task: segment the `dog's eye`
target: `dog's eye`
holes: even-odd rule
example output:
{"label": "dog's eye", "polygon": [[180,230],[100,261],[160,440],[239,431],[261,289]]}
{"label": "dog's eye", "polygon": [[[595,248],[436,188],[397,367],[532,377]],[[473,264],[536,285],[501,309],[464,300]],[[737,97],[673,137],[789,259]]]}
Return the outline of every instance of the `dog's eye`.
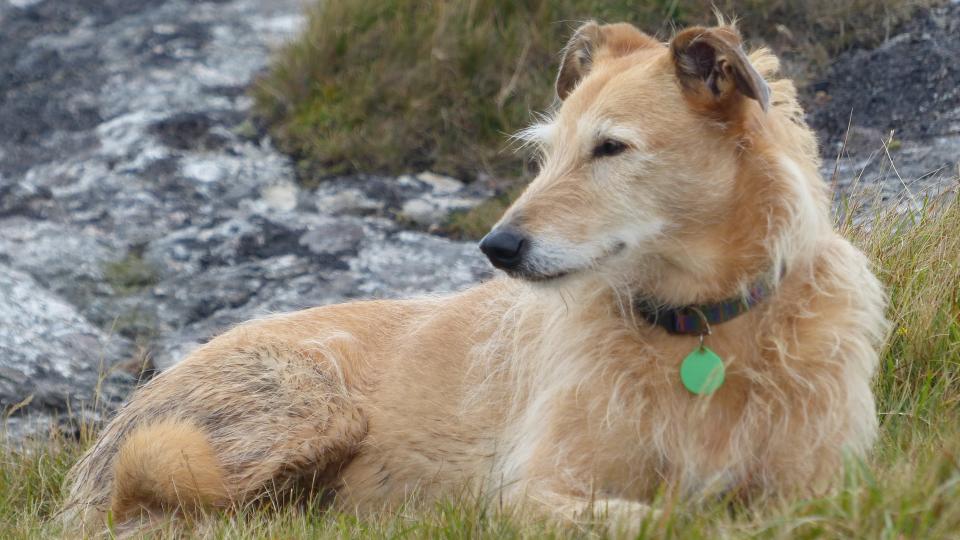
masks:
{"label": "dog's eye", "polygon": [[614,156],[619,154],[626,150],[627,146],[625,143],[611,139],[606,139],[594,147],[592,154],[592,158],[598,158]]}

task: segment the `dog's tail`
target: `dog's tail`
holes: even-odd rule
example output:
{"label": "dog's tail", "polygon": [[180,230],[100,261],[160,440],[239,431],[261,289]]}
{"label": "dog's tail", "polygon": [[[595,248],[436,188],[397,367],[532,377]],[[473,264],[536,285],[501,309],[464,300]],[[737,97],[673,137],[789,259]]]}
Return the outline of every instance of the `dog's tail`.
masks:
{"label": "dog's tail", "polygon": [[225,506],[230,499],[222,466],[207,436],[193,423],[185,420],[173,419],[137,428],[123,442],[115,462],[110,507],[115,521],[122,522],[141,517],[145,513],[150,516],[165,514],[177,510],[191,515],[208,508]]}

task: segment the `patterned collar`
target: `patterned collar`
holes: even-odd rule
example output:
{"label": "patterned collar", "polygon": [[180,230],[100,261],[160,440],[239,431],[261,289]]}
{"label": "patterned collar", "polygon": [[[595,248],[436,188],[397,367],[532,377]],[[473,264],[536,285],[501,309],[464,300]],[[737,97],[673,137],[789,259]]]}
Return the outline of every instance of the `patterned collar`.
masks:
{"label": "patterned collar", "polygon": [[635,311],[650,323],[664,328],[669,334],[686,335],[708,335],[711,327],[731,320],[745,313],[765,299],[769,297],[773,290],[769,276],[765,276],[752,285],[747,294],[714,303],[702,304],[693,304],[679,307],[659,306],[647,299],[639,298],[634,302]]}

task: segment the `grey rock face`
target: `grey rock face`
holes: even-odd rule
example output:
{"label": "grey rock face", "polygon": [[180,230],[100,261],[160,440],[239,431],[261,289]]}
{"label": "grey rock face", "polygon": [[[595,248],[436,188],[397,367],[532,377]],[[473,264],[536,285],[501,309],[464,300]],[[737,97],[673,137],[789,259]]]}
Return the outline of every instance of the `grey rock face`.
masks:
{"label": "grey rock face", "polygon": [[912,205],[926,193],[936,193],[960,174],[960,64],[955,60],[960,53],[960,4],[948,5],[920,12],[883,45],[871,50],[854,50],[843,54],[834,61],[822,80],[811,84],[807,106],[809,120],[820,136],[825,163],[824,177],[835,180],[840,194],[864,186],[875,188],[883,199],[904,199]]}
{"label": "grey rock face", "polygon": [[[27,274],[0,265],[0,319],[0,406],[5,409],[16,406],[49,411],[62,411],[68,403],[79,409],[93,405],[96,400],[103,400],[108,407],[122,400],[134,382],[133,376],[120,371],[111,372],[105,368],[131,351],[130,343],[117,336],[111,336],[89,323],[69,303],[46,290]],[[93,391],[100,385],[99,395]]]}
{"label": "grey rock face", "polygon": [[127,395],[135,376],[115,367],[145,354],[161,369],[174,364],[192,349],[238,322],[271,313],[365,297],[391,297],[459,289],[490,273],[475,247],[398,226],[404,208],[423,203],[431,209],[414,222],[423,232],[443,219],[445,209],[468,207],[484,196],[454,180],[427,174],[402,179],[362,176],[338,179],[312,192],[297,187],[291,162],[250,126],[246,86],[269,59],[270,50],[294,34],[302,22],[300,0],[192,2],[181,0],[78,2],[64,0],[0,1],[0,183],[0,407],[22,404],[11,425],[23,433],[44,425],[43,416],[94,401],[98,385],[107,409]]}

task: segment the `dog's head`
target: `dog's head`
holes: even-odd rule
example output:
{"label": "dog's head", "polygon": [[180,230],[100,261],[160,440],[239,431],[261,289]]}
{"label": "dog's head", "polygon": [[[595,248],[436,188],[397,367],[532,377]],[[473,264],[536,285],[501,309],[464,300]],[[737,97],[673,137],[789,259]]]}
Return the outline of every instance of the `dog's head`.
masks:
{"label": "dog's head", "polygon": [[[599,25],[590,21],[579,28],[566,46],[555,88],[562,103],[550,121],[525,130],[520,136],[535,143],[542,153],[540,174],[479,244],[492,263],[516,278],[544,281],[589,270],[628,276],[656,263],[661,274],[672,266],[699,265],[726,250],[730,239],[717,238],[719,234],[742,234],[728,229],[734,219],[740,227],[751,226],[743,215],[746,186],[748,160],[761,152],[756,143],[766,125],[771,96],[770,87],[743,51],[738,33],[732,26],[686,28],[665,45],[628,24]],[[768,219],[756,212],[755,220]]]}

